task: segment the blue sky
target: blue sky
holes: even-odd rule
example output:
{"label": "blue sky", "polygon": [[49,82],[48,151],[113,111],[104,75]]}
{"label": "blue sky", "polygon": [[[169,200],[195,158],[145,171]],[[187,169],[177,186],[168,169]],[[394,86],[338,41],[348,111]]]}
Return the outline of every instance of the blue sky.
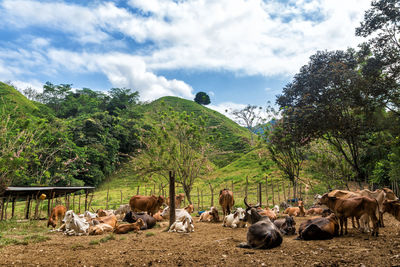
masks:
{"label": "blue sky", "polygon": [[354,30],[363,19],[363,14],[370,4],[369,0],[268,0],[191,0],[65,1],[0,0],[0,81],[10,81],[16,86],[22,89],[29,86],[40,91],[46,80],[56,84],[64,83],[73,84],[74,89],[85,87],[97,90],[107,90],[113,87],[131,88],[140,91],[141,101],[150,101],[166,95],[173,95],[192,100],[197,92],[204,91],[210,94],[212,103],[210,107],[221,112],[227,109],[241,108],[248,104],[265,106],[268,101],[275,102],[276,96],[311,55],[320,50],[344,49],[355,46],[363,40],[354,37]]}

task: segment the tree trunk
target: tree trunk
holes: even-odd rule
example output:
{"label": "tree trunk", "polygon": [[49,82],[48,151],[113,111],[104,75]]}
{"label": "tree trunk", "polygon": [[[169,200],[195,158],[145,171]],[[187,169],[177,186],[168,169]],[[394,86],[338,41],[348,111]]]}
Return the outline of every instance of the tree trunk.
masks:
{"label": "tree trunk", "polygon": [[187,185],[182,184],[183,189],[185,193],[187,199],[190,205],[191,204],[192,204],[191,198],[190,195],[191,191],[191,187]]}

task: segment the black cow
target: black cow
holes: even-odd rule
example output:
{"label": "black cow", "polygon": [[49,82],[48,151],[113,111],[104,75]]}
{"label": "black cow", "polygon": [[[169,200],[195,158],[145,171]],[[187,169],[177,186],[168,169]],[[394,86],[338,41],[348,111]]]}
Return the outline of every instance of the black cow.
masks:
{"label": "black cow", "polygon": [[131,223],[135,223],[140,217],[142,219],[144,223],[140,230],[144,230],[153,228],[154,227],[156,223],[156,219],[146,213],[142,212],[138,213],[139,212],[133,212],[131,211],[127,213],[124,218],[123,221]]}

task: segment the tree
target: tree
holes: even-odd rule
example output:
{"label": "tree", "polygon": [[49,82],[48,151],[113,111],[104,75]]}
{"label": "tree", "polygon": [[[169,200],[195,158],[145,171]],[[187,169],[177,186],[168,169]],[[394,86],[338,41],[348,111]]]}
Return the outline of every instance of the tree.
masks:
{"label": "tree", "polygon": [[386,104],[386,108],[390,109],[400,115],[400,38],[400,2],[397,0],[380,0],[371,2],[372,8],[366,11],[364,16],[364,20],[356,30],[356,35],[364,37],[373,37],[367,42],[373,53],[369,63],[381,70],[379,73],[380,80],[385,82],[384,86],[379,86],[379,90],[376,95],[380,101]]}
{"label": "tree", "polygon": [[[263,111],[262,107],[259,107],[255,105],[247,105],[245,108],[241,109],[233,110],[231,113],[235,118],[240,125],[244,126],[248,129],[253,133],[257,133],[257,129],[258,130],[263,127],[262,126],[262,125],[265,121],[262,117],[261,115]],[[254,143],[254,138],[252,133],[251,135],[251,144],[253,147]]]}
{"label": "tree", "polygon": [[210,97],[204,92],[198,92],[195,97],[194,101],[199,104],[203,105],[207,105],[211,103],[210,101]]}
{"label": "tree", "polygon": [[283,89],[283,94],[278,97],[277,101],[290,124],[296,125],[294,135],[304,143],[320,138],[324,139],[337,150],[352,167],[356,175],[357,182],[367,181],[367,174],[361,162],[362,153],[365,146],[366,134],[377,130],[374,115],[379,109],[371,98],[369,84],[362,73],[362,63],[366,60],[350,48],[346,51],[318,52],[310,58],[310,62],[301,68],[299,73],[295,75],[294,80]]}
{"label": "tree", "polygon": [[195,117],[193,113],[188,115],[186,112],[179,113],[170,109],[166,112],[160,113],[160,124],[149,127],[142,134],[143,151],[136,160],[137,171],[142,175],[149,174],[157,174],[163,176],[168,182],[168,174],[170,170],[175,171],[176,175],[176,182],[181,184],[188,200],[191,204],[190,192],[196,179],[210,172],[213,168],[208,158],[214,152],[212,145],[213,137],[207,134],[209,130],[206,126],[206,120],[208,119],[201,116]]}

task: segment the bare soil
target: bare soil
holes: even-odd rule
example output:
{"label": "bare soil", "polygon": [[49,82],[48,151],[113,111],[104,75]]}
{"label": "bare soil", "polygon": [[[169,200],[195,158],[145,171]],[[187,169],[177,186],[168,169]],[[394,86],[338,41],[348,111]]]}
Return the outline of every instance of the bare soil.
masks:
{"label": "bare soil", "polygon": [[[367,234],[363,234],[350,227],[349,235],[325,241],[302,241],[294,240],[296,236],[285,236],[281,246],[270,250],[257,250],[236,248],[238,244],[246,240],[247,229],[232,229],[222,227],[220,223],[216,224],[206,223],[195,223],[195,232],[188,234],[168,233],[159,227],[136,234],[132,233],[125,235],[115,235],[115,240],[109,240],[103,243],[94,242],[105,236],[65,236],[60,233],[49,233],[51,240],[40,243],[24,245],[14,245],[5,247],[0,250],[0,265],[33,266],[144,266],[284,266],[400,266],[400,223],[389,215],[385,214],[386,227],[380,229],[380,237],[372,237]],[[296,218],[297,226],[308,218]]]}

